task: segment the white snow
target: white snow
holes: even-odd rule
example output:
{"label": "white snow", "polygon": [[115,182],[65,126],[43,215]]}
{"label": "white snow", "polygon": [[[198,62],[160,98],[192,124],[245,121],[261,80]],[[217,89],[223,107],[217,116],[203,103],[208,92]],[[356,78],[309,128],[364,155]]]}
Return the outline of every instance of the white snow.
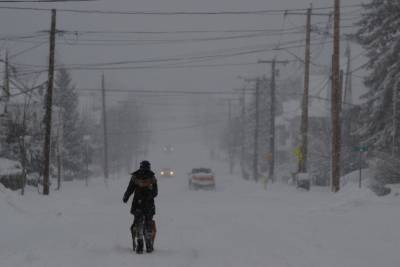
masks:
{"label": "white snow", "polygon": [[309,192],[300,191],[286,185],[274,184],[265,191],[262,185],[244,181],[238,177],[225,174],[222,170],[212,166],[216,174],[217,191],[188,191],[186,173],[191,167],[186,160],[173,178],[165,179],[159,178],[159,193],[156,218],[158,231],[154,255],[137,255],[132,253],[129,229],[132,219],[129,213],[129,205],[124,205],[121,199],[129,178],[110,181],[107,189],[101,179],[91,180],[88,188],[80,181],[64,183],[61,192],[52,191],[50,196],[40,196],[31,188],[24,197],[0,187],[0,267],[46,266],[69,267],[73,266],[98,267],[140,266],[185,267],[189,266],[230,267],[258,266],[285,267],[400,267],[400,232],[398,228],[400,217],[400,198],[393,195],[379,199],[366,189],[359,189],[350,182],[339,194],[332,194],[327,189],[314,188]]}
{"label": "white snow", "polygon": [[22,172],[22,168],[19,162],[4,158],[0,158],[0,176],[7,175],[19,174]]}

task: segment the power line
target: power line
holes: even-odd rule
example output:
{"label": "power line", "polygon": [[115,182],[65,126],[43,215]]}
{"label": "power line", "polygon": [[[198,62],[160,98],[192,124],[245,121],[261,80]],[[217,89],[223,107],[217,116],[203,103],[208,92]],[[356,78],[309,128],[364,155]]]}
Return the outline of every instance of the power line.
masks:
{"label": "power line", "polygon": [[[268,29],[247,29],[241,28],[243,29],[233,29],[211,30],[181,30],[149,31],[124,31],[116,30],[118,31],[112,30],[68,30],[70,29],[62,30],[58,30],[59,32],[64,33],[68,33],[77,35],[82,34],[142,34],[149,35],[158,34],[156,35],[163,34],[161,35],[168,34],[188,34],[211,33],[230,33],[257,32],[255,33],[262,32],[269,32],[273,33],[277,32],[281,32],[281,29],[272,28]],[[288,28],[284,31],[290,31],[303,29],[304,31],[304,26],[293,26],[295,27]],[[314,24],[316,27],[319,23]]]}
{"label": "power line", "polygon": [[[109,93],[130,93],[151,94],[158,94],[179,95],[237,95],[238,93],[239,92],[229,91],[200,91],[178,90],[154,90],[132,89],[117,89],[113,88],[115,89],[108,89],[104,92]],[[83,91],[91,91],[100,92],[102,88],[76,88],[76,92]]]}
{"label": "power line", "polygon": [[19,40],[19,41],[27,39],[34,39],[40,37],[48,36],[48,32],[47,34],[43,33],[32,33],[32,34],[14,35],[5,36],[1,36],[0,39],[2,41],[15,41]]}
{"label": "power line", "polygon": [[[98,63],[90,65],[73,65],[69,66],[64,65],[55,68],[57,70],[62,68],[70,71],[89,70],[97,71],[100,70],[126,70],[149,69],[178,69],[183,68],[188,69],[193,68],[216,67],[222,67],[245,66],[253,65],[256,63],[252,62],[229,63],[223,64],[188,64],[189,62],[174,63],[157,65],[137,66],[122,66],[106,67],[110,64],[113,65],[118,65],[136,63],[143,63],[141,62],[107,62],[110,63],[105,65],[102,63]],[[197,61],[203,61],[214,60],[220,58],[226,58],[235,56],[251,54],[272,51],[283,50],[293,48],[297,48],[304,47],[304,44],[295,46],[276,48],[255,50],[228,55],[214,55],[203,57],[197,58]],[[16,64],[22,67],[41,68],[40,70],[30,70],[28,69],[19,73],[20,76],[43,73],[48,70],[44,66],[34,65],[20,64]],[[154,60],[150,62],[162,62],[165,60]],[[314,43],[311,45],[318,45],[323,43]],[[294,62],[298,60],[293,60],[290,62]],[[195,60],[192,61],[196,62]]]}
{"label": "power line", "polygon": [[[279,35],[279,33],[270,34],[261,32],[259,33],[254,33],[242,35],[227,36],[219,37],[212,37],[192,38],[170,39],[96,39],[77,39],[69,40],[64,37],[64,42],[58,42],[58,44],[71,45],[100,45],[104,46],[119,45],[144,45],[165,44],[188,43],[195,42],[218,41],[240,39],[246,39],[273,36]],[[301,30],[295,32],[291,32],[291,34],[302,34]]]}
{"label": "power line", "polygon": [[47,43],[49,41],[44,41],[44,42],[36,44],[33,46],[28,48],[15,53],[15,54],[10,55],[9,58],[14,58],[20,55],[33,50]]}
{"label": "power line", "polygon": [[29,94],[36,90],[43,88],[43,85],[46,83],[42,83],[44,84],[41,84],[32,88],[25,90],[18,89],[21,91],[18,93],[10,94],[9,97],[14,97],[19,96],[24,94],[30,96],[32,96]]}
{"label": "power line", "polygon": [[[306,11],[308,8],[284,9],[268,9],[252,10],[230,11],[129,11],[115,10],[73,9],[63,9],[61,8],[56,10],[59,12],[66,13],[99,14],[104,15],[159,15],[163,16],[176,15],[281,15],[290,11]],[[11,10],[41,11],[51,11],[50,8],[22,7],[2,6],[0,9]],[[315,10],[331,10],[335,7],[331,6],[324,6],[326,7],[312,8]],[[342,8],[358,8],[363,6],[359,4],[349,5],[342,6]]]}
{"label": "power line", "polygon": [[93,2],[98,0],[0,0],[0,3],[46,3],[69,2]]}
{"label": "power line", "polygon": [[[241,50],[244,48],[237,48],[211,51],[215,53],[210,55],[210,51],[204,52],[209,54],[202,55],[200,54],[184,55],[176,56],[168,58],[151,58],[138,60],[134,60],[114,61],[97,63],[83,64],[70,64],[61,66],[62,68],[71,69],[69,68],[78,69],[84,69],[96,67],[115,66],[130,64],[158,63],[167,62],[187,61],[194,60],[213,60],[217,58],[225,58],[243,55],[253,54],[258,53],[279,50],[287,49],[297,47],[303,47],[304,44],[293,46],[289,46],[275,47],[275,44],[271,44],[267,45],[262,45],[249,47],[249,50]],[[17,65],[28,67],[40,68],[45,67],[39,65],[21,64]],[[285,43],[286,45],[300,43],[304,41],[303,39],[299,40],[296,40]],[[317,45],[321,43],[313,43],[313,45]],[[137,66],[140,67],[147,67],[145,66]],[[313,39],[317,41],[319,39]]]}

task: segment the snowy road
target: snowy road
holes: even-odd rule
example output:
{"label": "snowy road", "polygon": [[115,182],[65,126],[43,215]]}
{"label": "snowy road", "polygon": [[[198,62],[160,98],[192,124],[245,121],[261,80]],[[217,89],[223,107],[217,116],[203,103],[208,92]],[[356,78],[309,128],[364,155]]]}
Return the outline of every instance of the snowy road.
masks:
{"label": "snowy road", "polygon": [[277,184],[266,192],[259,185],[219,172],[217,192],[189,191],[184,173],[180,170],[176,178],[159,178],[160,193],[157,202],[157,216],[158,234],[154,254],[137,255],[132,253],[129,229],[131,218],[128,205],[122,204],[121,197],[129,179],[111,180],[107,190],[101,181],[92,181],[87,189],[82,182],[65,183],[62,192],[54,192],[48,197],[39,196],[33,192],[22,198],[4,190],[0,194],[0,267],[83,266],[87,267],[152,266],[172,267],[219,266],[239,267],[248,266],[295,267],[400,267],[400,233],[398,229],[400,218],[400,197],[393,197],[378,199],[367,192],[348,190],[336,195],[317,190],[309,193],[299,192],[292,188]]}

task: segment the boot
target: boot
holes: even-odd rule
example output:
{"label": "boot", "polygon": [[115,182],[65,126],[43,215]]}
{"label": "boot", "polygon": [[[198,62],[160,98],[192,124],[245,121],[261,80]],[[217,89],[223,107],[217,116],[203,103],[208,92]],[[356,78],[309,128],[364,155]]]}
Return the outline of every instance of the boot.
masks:
{"label": "boot", "polygon": [[143,244],[144,246],[143,241],[143,239],[139,239],[137,240],[136,253],[138,254],[142,254],[143,252]]}
{"label": "boot", "polygon": [[154,248],[153,247],[153,243],[151,237],[150,239],[146,239],[146,252],[149,253],[153,252]]}
{"label": "boot", "polygon": [[135,242],[136,236],[136,231],[133,225],[132,225],[131,229],[132,243],[133,247],[133,251],[136,251],[136,240]]}
{"label": "boot", "polygon": [[135,238],[132,239],[132,243],[133,247],[132,245],[133,251],[136,251],[136,245]]}

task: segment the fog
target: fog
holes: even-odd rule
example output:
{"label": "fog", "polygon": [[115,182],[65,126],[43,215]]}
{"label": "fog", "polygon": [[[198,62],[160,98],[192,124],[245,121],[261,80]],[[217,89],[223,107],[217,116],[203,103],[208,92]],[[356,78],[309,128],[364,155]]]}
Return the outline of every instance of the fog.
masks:
{"label": "fog", "polygon": [[[109,105],[115,105],[117,101],[129,97],[146,102],[157,99],[153,102],[172,103],[173,109],[163,105],[151,107],[152,115],[159,120],[163,113],[168,112],[170,119],[165,123],[179,127],[191,124],[193,117],[189,114],[192,109],[184,106],[193,102],[198,102],[197,97],[188,98],[180,95],[150,97],[132,93],[110,93],[115,89],[128,89],[166,91],[170,90],[191,91],[228,91],[243,87],[243,81],[237,77],[253,77],[270,73],[269,66],[254,64],[260,59],[270,59],[274,58],[293,60],[294,56],[284,51],[261,52],[235,56],[217,57],[212,55],[250,51],[304,38],[303,34],[268,34],[244,38],[221,40],[206,40],[214,38],[245,35],[249,32],[223,33],[131,34],[120,34],[116,32],[145,32],[259,30],[271,29],[284,30],[305,24],[305,16],[276,14],[272,15],[132,15],[76,13],[59,12],[57,13],[57,30],[62,31],[57,35],[56,56],[56,65],[61,66],[96,64],[111,62],[180,58],[207,55],[212,57],[198,60],[183,60],[172,62],[138,63],[110,66],[97,66],[101,70],[87,70],[75,69],[71,70],[73,80],[77,87],[99,89],[102,71],[106,76]],[[86,3],[32,4],[19,4],[13,6],[68,9],[81,9],[115,11],[242,11],[307,8],[311,3],[315,8],[330,6],[332,1],[325,0],[315,1],[298,0],[262,1],[258,0],[240,1],[225,0],[187,1],[152,1],[139,1],[117,0],[115,1],[98,1]],[[12,10],[2,9],[0,19],[0,27],[3,37],[2,48],[9,50],[10,55],[14,54],[41,43],[39,47],[10,59],[12,64],[23,64],[36,65],[28,69],[45,70],[48,60],[47,35],[35,39],[12,41],[7,41],[7,36],[31,34],[42,31],[48,31],[50,26],[50,12],[42,11]],[[331,46],[327,44],[316,61],[326,66],[330,65]],[[87,105],[95,93],[87,97],[88,91],[79,91],[81,106]],[[288,68],[282,77],[294,74],[301,75],[302,71],[298,66]],[[345,16],[355,18],[361,8],[352,8]],[[300,58],[304,57],[304,48],[296,48],[291,51]],[[321,22],[326,23],[329,18],[314,16],[313,23]],[[189,65],[229,65],[210,67],[184,67]],[[158,69],[158,65],[178,64],[178,68],[168,67]],[[362,1],[354,0],[342,3],[346,5],[358,4]],[[38,80],[44,81],[48,75],[44,72]],[[252,64],[245,66],[228,66],[244,63]],[[98,31],[106,33],[85,33],[88,31]],[[170,44],[166,40],[179,40]],[[355,84],[360,84],[360,80],[355,80]],[[211,98],[221,98],[211,94]],[[149,65],[151,68],[138,68]],[[342,24],[351,24],[352,20]],[[136,69],[123,70],[127,67]],[[176,106],[176,102],[184,104]],[[118,70],[108,70],[114,67]]]}
{"label": "fog", "polygon": [[0,267],[82,266],[89,267],[149,266],[194,267],[292,267],[398,267],[400,262],[398,223],[400,219],[400,95],[400,18],[400,1],[368,0],[196,0],[116,0],[0,1]]}

